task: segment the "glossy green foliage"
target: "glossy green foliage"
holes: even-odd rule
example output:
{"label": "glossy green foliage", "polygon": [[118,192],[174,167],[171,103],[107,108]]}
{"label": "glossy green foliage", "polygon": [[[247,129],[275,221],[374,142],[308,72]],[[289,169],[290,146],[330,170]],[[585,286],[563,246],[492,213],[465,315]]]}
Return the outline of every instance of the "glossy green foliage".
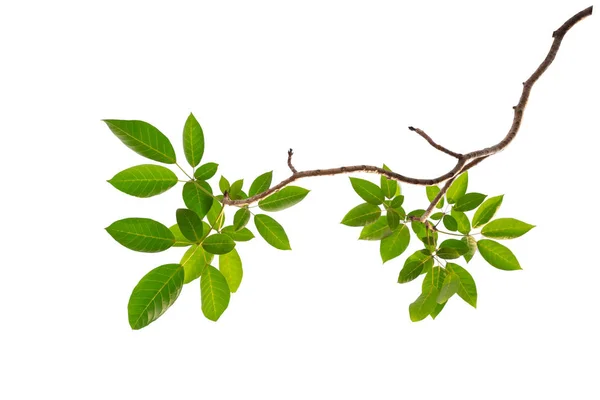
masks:
{"label": "glossy green foliage", "polygon": [[174,245],[175,241],[174,235],[167,227],[160,223],[151,219],[145,218],[127,218],[115,222],[105,229],[119,243],[128,248],[135,251],[152,253],[164,251]]}
{"label": "glossy green foliage", "polygon": [[168,168],[156,165],[145,164],[132,167],[122,171],[115,175],[112,179],[108,180],[109,183],[119,190],[127,194],[138,197],[143,198],[151,197],[163,193],[175,185],[178,180],[176,175]]}
{"label": "glossy green foliage", "polygon": [[394,229],[390,235],[382,239],[380,243],[380,253],[383,264],[384,263],[402,254],[408,246],[410,241],[410,233],[408,227],[403,224]]}
{"label": "glossy green foliage", "polygon": [[461,241],[465,243],[467,245],[468,249],[468,251],[462,256],[464,257],[466,262],[469,263],[477,251],[477,242],[473,236],[468,235],[461,238]]}
{"label": "glossy green foliage", "polygon": [[481,234],[489,238],[502,239],[511,239],[519,237],[531,230],[534,226],[516,219],[510,218],[503,218],[492,221],[482,229]]}
{"label": "glossy green foliage", "polygon": [[229,181],[224,177],[222,175],[219,181],[219,188],[222,194],[225,194],[225,192],[229,191],[230,187],[230,185]]}
{"label": "glossy green foliage", "polygon": [[443,282],[441,289],[436,300],[438,304],[445,304],[453,295],[457,293],[460,286],[460,280],[459,276],[453,273],[447,271],[446,275]]}
{"label": "glossy green foliage", "polygon": [[187,209],[177,209],[176,214],[177,224],[183,236],[191,242],[195,243],[200,242],[203,238],[203,230],[204,232],[202,221],[194,211]]}
{"label": "glossy green foliage", "polygon": [[234,249],[228,253],[219,256],[219,269],[222,274],[225,278],[227,282],[229,288],[232,293],[236,292],[239,287],[242,280],[243,275],[242,262],[240,257],[236,249]]}
{"label": "glossy green foliage", "polygon": [[[437,186],[427,186],[426,189],[426,194],[429,201],[432,202],[439,193],[441,189]],[[444,203],[444,199],[443,197],[437,202],[436,207],[440,209],[443,207]]]}
{"label": "glossy green foliage", "polygon": [[506,270],[518,270],[522,269],[517,259],[511,251],[505,246],[492,240],[486,239],[482,239],[477,242],[478,249],[483,258],[491,265],[499,269]]}
{"label": "glossy green foliage", "polygon": [[453,217],[457,224],[457,230],[461,233],[466,235],[467,234],[471,231],[471,225],[469,219],[465,213],[454,209],[452,209],[451,212],[451,216]]}
{"label": "glossy green foliage", "polygon": [[484,201],[487,196],[483,194],[479,193],[467,193],[458,199],[453,208],[457,211],[461,211],[463,212],[470,211],[476,208]]}
{"label": "glossy green foliage", "polygon": [[445,215],[443,218],[443,223],[444,227],[450,231],[454,231],[453,232],[458,230],[458,223],[456,219],[451,215]]}
{"label": "glossy green foliage", "polygon": [[182,266],[178,264],[167,264],[154,269],[144,276],[134,288],[130,297],[128,305],[128,313],[129,323],[132,329],[140,329],[150,324],[162,315],[177,299],[182,289],[184,278],[184,271]]}
{"label": "glossy green foliage", "polygon": [[194,174],[194,177],[198,180],[205,181],[213,177],[216,173],[218,168],[218,164],[213,162],[209,162],[209,163],[204,164],[197,169],[196,170]]}
{"label": "glossy green foliage", "polygon": [[200,162],[204,153],[204,136],[202,128],[192,113],[191,112],[185,123],[183,133],[183,147],[185,156],[188,162],[192,167],[196,167]]}
{"label": "glossy green foliage", "polygon": [[436,253],[437,256],[443,259],[455,259],[465,254],[469,251],[468,245],[460,240],[454,239],[447,239],[440,244],[438,249]]}
{"label": "glossy green foliage", "polygon": [[348,212],[344,217],[341,222],[342,224],[353,227],[364,226],[371,223],[375,222],[381,215],[381,210],[378,206],[368,203],[364,203],[355,207]]}
{"label": "glossy green foliage", "polygon": [[468,171],[463,173],[456,178],[447,191],[446,196],[449,204],[455,204],[461,197],[465,195],[467,190],[468,184]]}
{"label": "glossy green foliage", "polygon": [[173,235],[175,239],[175,241],[173,245],[173,247],[186,247],[192,245],[193,243],[184,236],[181,231],[178,225],[174,223],[169,229]]}
{"label": "glossy green foliage", "polygon": [[205,217],[213,204],[212,189],[208,183],[203,181],[197,181],[193,182],[186,182],[183,187],[182,197],[187,208],[194,211],[201,219]]}
{"label": "glossy green foliage", "polygon": [[264,199],[258,202],[260,208],[265,211],[271,212],[283,210],[293,206],[303,200],[309,192],[309,190],[295,186],[287,186]]}
{"label": "glossy green foliage", "polygon": [[380,217],[377,221],[371,224],[364,226],[360,234],[359,239],[362,240],[380,240],[390,235],[392,231],[388,225],[387,217]]}
{"label": "glossy green foliage", "polygon": [[282,250],[292,250],[286,232],[280,224],[270,216],[262,214],[256,214],[254,218],[254,222],[258,232],[268,244],[276,248]]}
{"label": "glossy green foliage", "polygon": [[204,268],[212,262],[214,255],[204,250],[202,245],[192,245],[185,253],[180,262],[184,269],[184,276],[185,274],[184,283],[186,284],[191,282],[200,277]]}
{"label": "glossy green foliage", "polygon": [[235,230],[234,226],[226,226],[221,229],[221,233],[225,234],[232,238],[235,242],[247,242],[255,237],[253,233],[247,228],[243,228],[239,230]]}
{"label": "glossy green foliage", "polygon": [[242,207],[244,208],[241,208],[237,211],[236,212],[234,216],[234,223],[233,225],[235,230],[238,231],[245,227],[249,221],[251,216],[251,212],[250,211],[247,207]]}
{"label": "glossy green foliage", "polygon": [[443,284],[446,274],[445,270],[440,267],[433,267],[426,275],[423,281],[421,294],[414,302],[410,304],[409,309],[410,319],[414,322],[419,321],[424,319],[432,313],[436,307],[437,303],[437,299]]}
{"label": "glossy green foliage", "polygon": [[156,128],[148,123],[136,120],[103,120],[110,129],[125,145],[137,153],[152,160],[169,164],[176,164],[176,157],[174,149],[168,138]]}
{"label": "glossy green foliage", "polygon": [[501,205],[503,200],[503,195],[502,195],[489,198],[482,203],[476,211],[473,217],[473,228],[475,228],[485,224],[491,220]]}
{"label": "glossy green foliage", "polygon": [[469,272],[460,266],[456,264],[452,263],[447,263],[446,268],[448,272],[458,276],[459,280],[459,283],[457,291],[458,295],[466,302],[475,308],[477,304],[477,291],[476,287],[475,282]]}
{"label": "glossy green foliage", "polygon": [[230,297],[230,290],[226,279],[220,271],[209,264],[203,271],[200,280],[201,302],[201,309],[206,318],[213,321],[217,321],[229,305]]}
{"label": "glossy green foliage", "polygon": [[[399,183],[395,180],[389,179],[382,175],[380,178],[380,186],[384,196],[390,199],[394,198],[400,191],[400,187]],[[383,169],[387,171],[391,171],[384,163]],[[395,208],[397,206],[391,206]]]}
{"label": "glossy green foliage", "polygon": [[272,181],[272,170],[257,177],[252,183],[249,190],[248,195],[251,197],[263,192],[269,189]]}
{"label": "glossy green foliage", "polygon": [[218,234],[209,235],[202,243],[204,250],[212,254],[219,254],[217,255],[225,254],[233,250],[235,246],[234,240],[229,236],[225,234]]}
{"label": "glossy green foliage", "polygon": [[405,283],[413,280],[417,278],[423,271],[427,271],[433,267],[434,263],[433,258],[429,252],[425,250],[418,250],[406,259],[404,265],[399,274],[398,283]]}
{"label": "glossy green foliage", "polygon": [[364,200],[368,203],[375,205],[379,205],[383,203],[384,199],[384,194],[381,188],[375,184],[369,181],[363,179],[355,178],[350,178],[352,187],[357,194]]}
{"label": "glossy green foliage", "polygon": [[229,189],[228,193],[230,198],[234,200],[237,200],[242,199],[247,197],[243,192],[242,190],[243,186],[243,178],[232,183]]}

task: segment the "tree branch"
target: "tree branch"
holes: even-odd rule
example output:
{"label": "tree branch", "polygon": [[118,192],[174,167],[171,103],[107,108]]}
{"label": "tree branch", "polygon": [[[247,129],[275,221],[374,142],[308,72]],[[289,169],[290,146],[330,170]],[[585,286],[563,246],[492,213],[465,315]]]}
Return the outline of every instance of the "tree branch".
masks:
{"label": "tree branch", "polygon": [[553,32],[553,42],[546,57],[530,77],[523,84],[523,89],[518,104],[513,107],[514,111],[513,121],[509,130],[505,137],[497,144],[483,149],[461,154],[448,149],[436,143],[423,131],[417,128],[409,127],[410,130],[415,132],[421,136],[433,147],[457,159],[456,165],[448,172],[435,178],[429,179],[421,179],[409,177],[374,166],[364,165],[347,166],[338,168],[310,170],[298,172],[291,163],[293,152],[291,148],[288,152],[288,166],[292,172],[291,176],[269,189],[252,197],[240,200],[232,200],[226,196],[222,200],[223,205],[240,206],[247,205],[265,198],[296,180],[307,177],[335,175],[356,172],[375,173],[397,181],[410,184],[430,186],[446,181],[438,194],[430,204],[423,216],[418,219],[422,222],[426,221],[436,205],[459,174],[475,166],[488,157],[503,150],[512,142],[519,130],[523,116],[533,85],[549,67],[554,60],[566,33],[577,23],[593,13],[593,5],[576,14],[565,22],[560,28]]}

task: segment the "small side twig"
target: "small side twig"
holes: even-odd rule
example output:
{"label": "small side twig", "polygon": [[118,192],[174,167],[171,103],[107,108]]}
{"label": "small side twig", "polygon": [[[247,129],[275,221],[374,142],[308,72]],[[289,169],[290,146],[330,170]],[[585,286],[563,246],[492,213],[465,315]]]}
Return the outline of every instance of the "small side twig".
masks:
{"label": "small side twig", "polygon": [[289,167],[293,174],[295,174],[298,172],[292,164],[293,149],[290,148],[288,151],[288,157],[287,162]]}
{"label": "small side twig", "polygon": [[433,139],[422,130],[418,128],[415,128],[409,125],[408,129],[415,132],[425,139],[430,145],[440,151],[458,159],[462,158],[462,154],[457,153],[450,150],[440,145],[433,141]]}

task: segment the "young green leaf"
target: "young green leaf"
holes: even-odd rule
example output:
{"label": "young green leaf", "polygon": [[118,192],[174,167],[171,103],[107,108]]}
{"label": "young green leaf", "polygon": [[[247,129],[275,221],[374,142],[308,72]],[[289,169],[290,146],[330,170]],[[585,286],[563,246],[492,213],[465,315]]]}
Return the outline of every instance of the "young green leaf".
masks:
{"label": "young green leaf", "polygon": [[444,259],[454,259],[458,258],[462,255],[467,253],[469,249],[468,248],[467,244],[459,240],[453,239],[448,239],[440,244],[439,248],[436,253],[437,256]]}
{"label": "young green leaf", "polygon": [[276,211],[280,211],[293,206],[303,200],[309,192],[309,190],[295,186],[287,186],[264,199],[259,201],[258,205],[262,210],[270,212]]}
{"label": "young green leaf", "polygon": [[341,222],[341,223],[345,225],[354,227],[363,226],[367,225],[377,220],[381,215],[381,210],[378,206],[371,204],[367,203],[363,203],[355,207],[348,212],[344,217]]}
{"label": "young green leaf", "polygon": [[511,218],[500,218],[488,223],[481,231],[482,235],[490,238],[501,239],[510,239],[520,237],[536,226]]}
{"label": "young green leaf", "polygon": [[216,173],[218,168],[218,164],[213,162],[209,162],[209,163],[204,164],[198,168],[195,172],[194,176],[197,180],[201,180],[205,181],[213,177]]}
{"label": "young green leaf", "polygon": [[173,245],[173,247],[186,247],[192,245],[193,243],[186,238],[181,232],[180,228],[177,224],[173,224],[169,229],[172,233],[175,239],[175,241]]}
{"label": "young green leaf", "polygon": [[[434,185],[435,186],[428,186],[426,187],[426,191],[427,197],[430,202],[432,202],[439,193],[440,192],[440,188],[439,187]],[[443,208],[444,202],[444,198],[442,197],[435,206],[439,209]]]}
{"label": "young green leaf", "polygon": [[180,263],[183,267],[185,276],[184,281],[185,284],[189,283],[200,277],[204,268],[212,262],[214,255],[205,251],[201,245],[192,245],[186,252],[182,258]]}
{"label": "young green leaf", "polygon": [[222,194],[223,194],[230,189],[230,184],[228,180],[224,177],[222,175],[219,181],[219,188]]}
{"label": "young green leaf", "polygon": [[476,208],[484,201],[487,196],[483,194],[477,193],[469,193],[464,195],[455,203],[454,208],[456,211],[460,211],[464,212],[472,210]]}
{"label": "young green leaf", "polygon": [[272,170],[257,177],[252,183],[249,190],[248,195],[251,197],[255,195],[263,192],[269,189],[272,181]]}
{"label": "young green leaf", "polygon": [[177,224],[180,230],[184,237],[193,242],[199,242],[203,237],[203,228],[202,221],[194,211],[187,209],[177,209],[176,214]]}
{"label": "young green leaf", "polygon": [[477,242],[473,236],[466,236],[461,239],[461,241],[465,243],[468,247],[468,252],[463,255],[467,263],[469,263],[477,251]]}
{"label": "young green leaf", "polygon": [[203,181],[195,181],[193,182],[186,182],[184,185],[182,195],[184,202],[187,208],[193,211],[202,219],[205,217],[213,204],[212,190],[209,184]]}
{"label": "young green leaf", "polygon": [[279,223],[269,216],[262,214],[255,214],[254,221],[255,225],[260,235],[264,238],[267,243],[276,248],[282,250],[291,250],[289,240],[284,229]]}
{"label": "young green leaf", "polygon": [[487,239],[482,239],[477,242],[478,249],[483,258],[491,265],[502,270],[518,270],[522,269],[518,261],[512,252],[506,247],[495,241]]}
{"label": "young green leaf", "polygon": [[243,182],[243,178],[232,183],[230,187],[228,192],[231,199],[236,200],[240,199],[243,197],[242,192]]}
{"label": "young green leaf", "polygon": [[147,158],[160,162],[171,164],[176,163],[176,157],[174,149],[168,138],[156,128],[150,124],[143,121],[133,120],[103,120],[114,134],[128,147],[139,154]]}
{"label": "young green leaf", "polygon": [[388,225],[387,217],[380,217],[377,221],[371,224],[365,226],[360,233],[359,240],[380,240],[390,235],[392,232]]}
{"label": "young green leaf", "polygon": [[456,203],[462,196],[464,196],[467,190],[468,182],[468,171],[466,171],[460,175],[454,181],[449,188],[446,194],[446,199],[447,197],[449,203],[452,204]]}
{"label": "young green leaf", "polygon": [[243,276],[243,272],[241,259],[236,249],[234,249],[230,252],[219,256],[219,269],[220,271],[226,279],[229,288],[232,293],[236,292],[240,285]]}
{"label": "young green leaf", "polygon": [[462,299],[476,309],[477,299],[477,291],[475,283],[470,273],[460,266],[456,264],[452,263],[447,263],[446,266],[447,271],[458,276],[460,281],[458,288],[457,293]]}
{"label": "young green leaf", "polygon": [[409,312],[411,321],[416,322],[424,319],[433,312],[437,304],[437,300],[443,279],[444,271],[439,267],[434,267],[428,272],[423,281],[422,290],[421,294],[409,307]]}
{"label": "young green leaf", "polygon": [[390,228],[390,229],[394,230],[395,229],[399,226],[400,222],[400,216],[396,210],[392,208],[391,208],[387,210],[387,222]]}
{"label": "young green leaf", "polygon": [[383,203],[384,199],[384,195],[382,189],[375,184],[369,181],[363,179],[355,178],[350,177],[350,180],[353,188],[358,195],[364,200],[368,203],[375,205],[379,205]]}
{"label": "young green leaf", "polygon": [[501,205],[503,200],[503,195],[492,197],[483,202],[476,211],[473,217],[473,228],[475,228],[485,224],[490,221],[497,211]]}
{"label": "young green leaf", "polygon": [[202,128],[192,113],[191,112],[185,123],[183,133],[183,147],[185,156],[190,166],[195,167],[200,163],[204,152],[204,137]]}
{"label": "young green leaf", "polygon": [[220,195],[216,197],[218,201],[214,201],[211,208],[206,215],[207,219],[212,227],[217,230],[221,228],[225,221],[225,215],[223,211],[224,207],[220,202],[222,200],[222,196]]}
{"label": "young green leaf", "polygon": [[225,254],[233,250],[235,246],[235,243],[233,239],[227,235],[223,234],[214,234],[207,237],[202,243],[204,250],[212,254],[219,254],[217,255]]}
{"label": "young green leaf", "polygon": [[427,270],[433,267],[433,259],[427,250],[418,250],[407,258],[401,271],[398,278],[398,283],[405,283],[413,280],[419,276],[423,270]]}
{"label": "young green leaf", "polygon": [[165,264],[154,269],[144,276],[134,288],[130,297],[128,305],[128,318],[131,329],[138,330],[148,325],[160,317],[177,299],[182,289],[184,277],[184,271],[182,266],[178,264]]}
{"label": "young green leaf", "polygon": [[118,173],[111,179],[107,181],[117,189],[127,194],[142,198],[148,198],[163,193],[175,185],[178,180],[177,176],[169,169],[162,166],[147,164],[132,167],[124,170]]}
{"label": "young green leaf", "polygon": [[435,319],[441,312],[444,308],[447,303],[446,302],[441,304],[438,303],[430,315],[431,315],[432,319],[436,320]]}
{"label": "young green leaf", "polygon": [[127,218],[115,222],[105,229],[118,243],[134,251],[147,252],[160,252],[172,247],[175,242],[175,238],[172,232],[167,227],[160,223],[151,219],[143,218]]}
{"label": "young green leaf", "polygon": [[[381,189],[385,197],[390,199],[394,197],[397,191],[398,187],[398,181],[391,179],[389,179],[382,175],[380,178],[380,183]],[[384,163],[383,169],[387,171],[392,171]]]}
{"label": "young green leaf", "polygon": [[438,234],[437,231],[433,231],[425,226],[425,224],[417,221],[411,221],[411,227],[413,231],[419,240],[424,243],[424,244],[428,250],[432,251],[436,249],[437,245]]}
{"label": "young green leaf", "polygon": [[450,215],[445,215],[443,219],[443,223],[446,229],[453,232],[458,230],[458,223],[455,218]]}
{"label": "young green leaf", "polygon": [[235,242],[245,242],[250,240],[254,238],[254,234],[247,228],[243,228],[240,230],[236,231],[233,226],[228,226],[221,229],[221,233],[225,234],[232,238]]}
{"label": "young green leaf", "polygon": [[439,220],[443,218],[445,214],[441,212],[439,212],[432,214],[430,217],[431,220],[435,220],[435,221]]}
{"label": "young green leaf", "polygon": [[391,232],[393,233],[380,241],[380,253],[383,263],[384,263],[402,254],[406,249],[410,241],[410,233],[408,227],[405,225],[401,225]]}
{"label": "young green leaf", "polygon": [[230,291],[226,279],[219,270],[209,264],[204,270],[201,276],[200,282],[201,298],[201,305],[202,311],[206,318],[216,322],[226,309],[228,306],[230,299]]}
{"label": "young green leaf", "polygon": [[456,220],[457,224],[457,230],[461,233],[466,235],[467,234],[471,231],[471,227],[469,219],[465,213],[461,211],[459,211],[452,209],[451,212],[451,216]]}
{"label": "young green leaf", "polygon": [[459,276],[453,273],[449,272],[446,276],[444,280],[438,296],[436,300],[438,304],[443,304],[447,302],[453,295],[457,293],[460,286],[460,280]]}
{"label": "young green leaf", "polygon": [[398,195],[393,198],[389,206],[395,209],[401,208],[402,205],[404,201],[404,196],[402,195]]}
{"label": "young green leaf", "polygon": [[236,212],[234,216],[234,222],[233,224],[234,230],[238,231],[246,226],[250,218],[251,214],[250,210],[246,207],[242,207],[244,208],[241,208],[237,211]]}

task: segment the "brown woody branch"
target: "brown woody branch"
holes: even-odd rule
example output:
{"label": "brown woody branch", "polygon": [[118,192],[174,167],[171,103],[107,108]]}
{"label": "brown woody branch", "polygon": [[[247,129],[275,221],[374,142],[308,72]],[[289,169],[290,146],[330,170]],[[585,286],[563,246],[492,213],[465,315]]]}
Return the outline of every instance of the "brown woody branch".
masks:
{"label": "brown woody branch", "polygon": [[518,104],[513,107],[514,115],[512,124],[506,136],[497,144],[483,149],[461,154],[450,150],[436,143],[423,131],[417,128],[409,127],[410,130],[415,132],[424,138],[434,148],[457,159],[456,165],[448,172],[435,178],[429,179],[421,179],[409,177],[374,166],[364,165],[349,166],[336,168],[310,170],[298,172],[291,163],[293,153],[291,148],[288,152],[288,166],[292,172],[291,176],[269,189],[254,196],[241,200],[232,200],[226,197],[221,201],[224,205],[241,206],[253,203],[260,200],[281,189],[296,180],[308,177],[334,175],[357,172],[375,173],[404,183],[428,186],[446,182],[420,219],[422,223],[426,221],[438,202],[444,195],[455,178],[461,173],[471,168],[490,156],[501,151],[512,142],[519,130],[530,93],[534,84],[548,68],[555,58],[565,34],[577,23],[593,13],[593,5],[576,14],[568,20],[559,28],[553,32],[553,42],[546,57],[530,77],[523,84],[523,88]]}

